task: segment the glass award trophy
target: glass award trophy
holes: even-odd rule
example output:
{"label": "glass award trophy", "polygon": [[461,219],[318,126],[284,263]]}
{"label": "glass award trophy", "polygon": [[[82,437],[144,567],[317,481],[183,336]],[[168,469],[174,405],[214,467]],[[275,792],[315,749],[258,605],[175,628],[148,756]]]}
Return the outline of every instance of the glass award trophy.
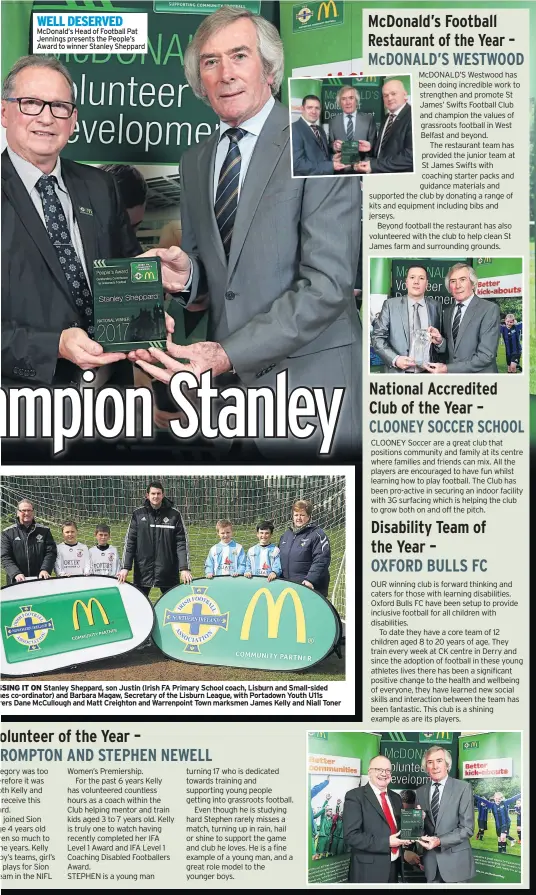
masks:
{"label": "glass award trophy", "polygon": [[95,260],[93,269],[94,339],[103,346],[104,350],[125,352],[139,348],[166,347],[166,333],[163,290],[160,259],[156,257],[146,259],[136,258]]}
{"label": "glass award trophy", "polygon": [[415,330],[412,338],[410,350],[410,357],[415,360],[417,368],[424,368],[430,361],[431,341],[429,333],[426,329]]}
{"label": "glass award trophy", "polygon": [[341,163],[345,165],[350,165],[361,160],[361,155],[359,151],[359,141],[342,141],[341,152]]}
{"label": "glass award trophy", "polygon": [[423,813],[421,809],[401,809],[401,828],[399,838],[405,840],[416,841],[423,835],[424,829],[424,824]]}

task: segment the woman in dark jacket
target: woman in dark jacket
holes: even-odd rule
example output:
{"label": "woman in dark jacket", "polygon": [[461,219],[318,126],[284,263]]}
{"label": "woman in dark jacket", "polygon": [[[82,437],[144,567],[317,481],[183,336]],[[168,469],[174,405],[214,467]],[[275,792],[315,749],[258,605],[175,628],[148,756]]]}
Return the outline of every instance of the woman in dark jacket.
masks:
{"label": "woman in dark jacket", "polygon": [[313,508],[312,500],[295,500],[292,509],[293,524],[280,538],[279,544],[283,578],[302,584],[317,591],[327,598],[330,577],[329,568],[331,556],[329,540],[323,529],[311,520]]}

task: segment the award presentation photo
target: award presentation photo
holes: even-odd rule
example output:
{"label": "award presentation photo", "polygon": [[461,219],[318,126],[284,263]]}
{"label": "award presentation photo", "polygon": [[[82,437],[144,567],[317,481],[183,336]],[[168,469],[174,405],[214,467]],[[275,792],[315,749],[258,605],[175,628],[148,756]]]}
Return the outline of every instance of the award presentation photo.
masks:
{"label": "award presentation photo", "polygon": [[[93,4],[3,1],[3,316],[2,382],[6,401],[5,454],[12,463],[51,462],[59,453],[66,462],[94,462],[94,452],[116,464],[176,455],[187,462],[329,461],[355,463],[360,456],[362,327],[354,294],[361,252],[361,194],[356,177],[347,183],[292,178],[289,115],[283,83],[286,47],[280,31],[280,3],[264,1],[246,4],[149,2]],[[228,63],[215,78],[207,58]],[[247,47],[247,54],[229,52],[238,46]]]}
{"label": "award presentation photo", "polygon": [[[343,475],[153,475],[110,476],[5,476],[2,489],[2,671],[8,676],[40,675],[39,680],[113,681],[226,681],[259,680],[347,682],[347,654],[353,658],[354,591],[350,588],[347,608],[346,549],[353,541],[353,529],[347,527],[348,479]],[[295,699],[303,699],[306,691],[296,688]]]}
{"label": "award presentation photo", "polygon": [[522,831],[520,761],[521,738],[518,732],[467,733],[443,730],[432,732],[395,731],[369,733],[325,730],[308,733],[308,774],[310,801],[310,841],[308,881],[312,883],[404,883],[412,886],[429,883],[519,883],[521,879],[520,851]]}
{"label": "award presentation photo", "polygon": [[523,346],[523,260],[519,258],[395,258],[371,257],[369,286],[370,372],[443,374],[448,373],[521,373]]}

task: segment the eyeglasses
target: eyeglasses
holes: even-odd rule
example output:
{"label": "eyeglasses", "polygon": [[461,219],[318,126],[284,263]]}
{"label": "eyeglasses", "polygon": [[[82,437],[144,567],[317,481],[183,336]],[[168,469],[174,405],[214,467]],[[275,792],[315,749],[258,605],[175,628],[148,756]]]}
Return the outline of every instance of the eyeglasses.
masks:
{"label": "eyeglasses", "polygon": [[389,770],[381,768],[372,767],[368,769],[370,770],[374,770],[377,774],[379,776],[391,776],[391,770]]}
{"label": "eyeglasses", "polygon": [[42,112],[45,106],[49,105],[52,116],[58,119],[67,119],[71,117],[76,107],[74,103],[62,101],[45,101],[41,99],[30,97],[21,97],[17,98],[6,98],[5,102],[18,102],[20,113],[30,116],[37,116]]}

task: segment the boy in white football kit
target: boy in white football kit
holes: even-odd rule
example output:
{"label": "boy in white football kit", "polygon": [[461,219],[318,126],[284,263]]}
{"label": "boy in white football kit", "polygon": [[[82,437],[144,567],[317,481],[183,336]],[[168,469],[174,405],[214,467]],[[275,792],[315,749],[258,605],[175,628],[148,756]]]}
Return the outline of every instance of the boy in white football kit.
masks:
{"label": "boy in white football kit", "polygon": [[220,542],[212,547],[205,562],[205,577],[210,578],[217,576],[229,576],[236,577],[244,574],[246,569],[246,557],[243,547],[233,539],[232,523],[228,520],[219,520],[216,524],[216,530],[220,538]]}
{"label": "boy in white football kit", "polygon": [[55,573],[57,577],[67,577],[79,575],[90,575],[90,560],[88,547],[84,544],[78,542],[78,530],[75,521],[68,521],[62,527],[63,543],[57,545],[57,555],[54,568]]}
{"label": "boy in white football kit", "polygon": [[279,554],[279,549],[276,545],[271,543],[271,539],[274,527],[273,523],[268,520],[257,525],[257,533],[258,543],[250,548],[247,553],[245,577],[260,576],[267,577],[267,581],[271,582],[277,577],[281,577],[282,572]]}
{"label": "boy in white football kit", "polygon": [[96,545],[91,547],[89,551],[90,563],[90,574],[116,577],[121,568],[121,563],[117,548],[109,544],[110,538],[110,527],[106,524],[98,524],[95,530],[95,535]]}

